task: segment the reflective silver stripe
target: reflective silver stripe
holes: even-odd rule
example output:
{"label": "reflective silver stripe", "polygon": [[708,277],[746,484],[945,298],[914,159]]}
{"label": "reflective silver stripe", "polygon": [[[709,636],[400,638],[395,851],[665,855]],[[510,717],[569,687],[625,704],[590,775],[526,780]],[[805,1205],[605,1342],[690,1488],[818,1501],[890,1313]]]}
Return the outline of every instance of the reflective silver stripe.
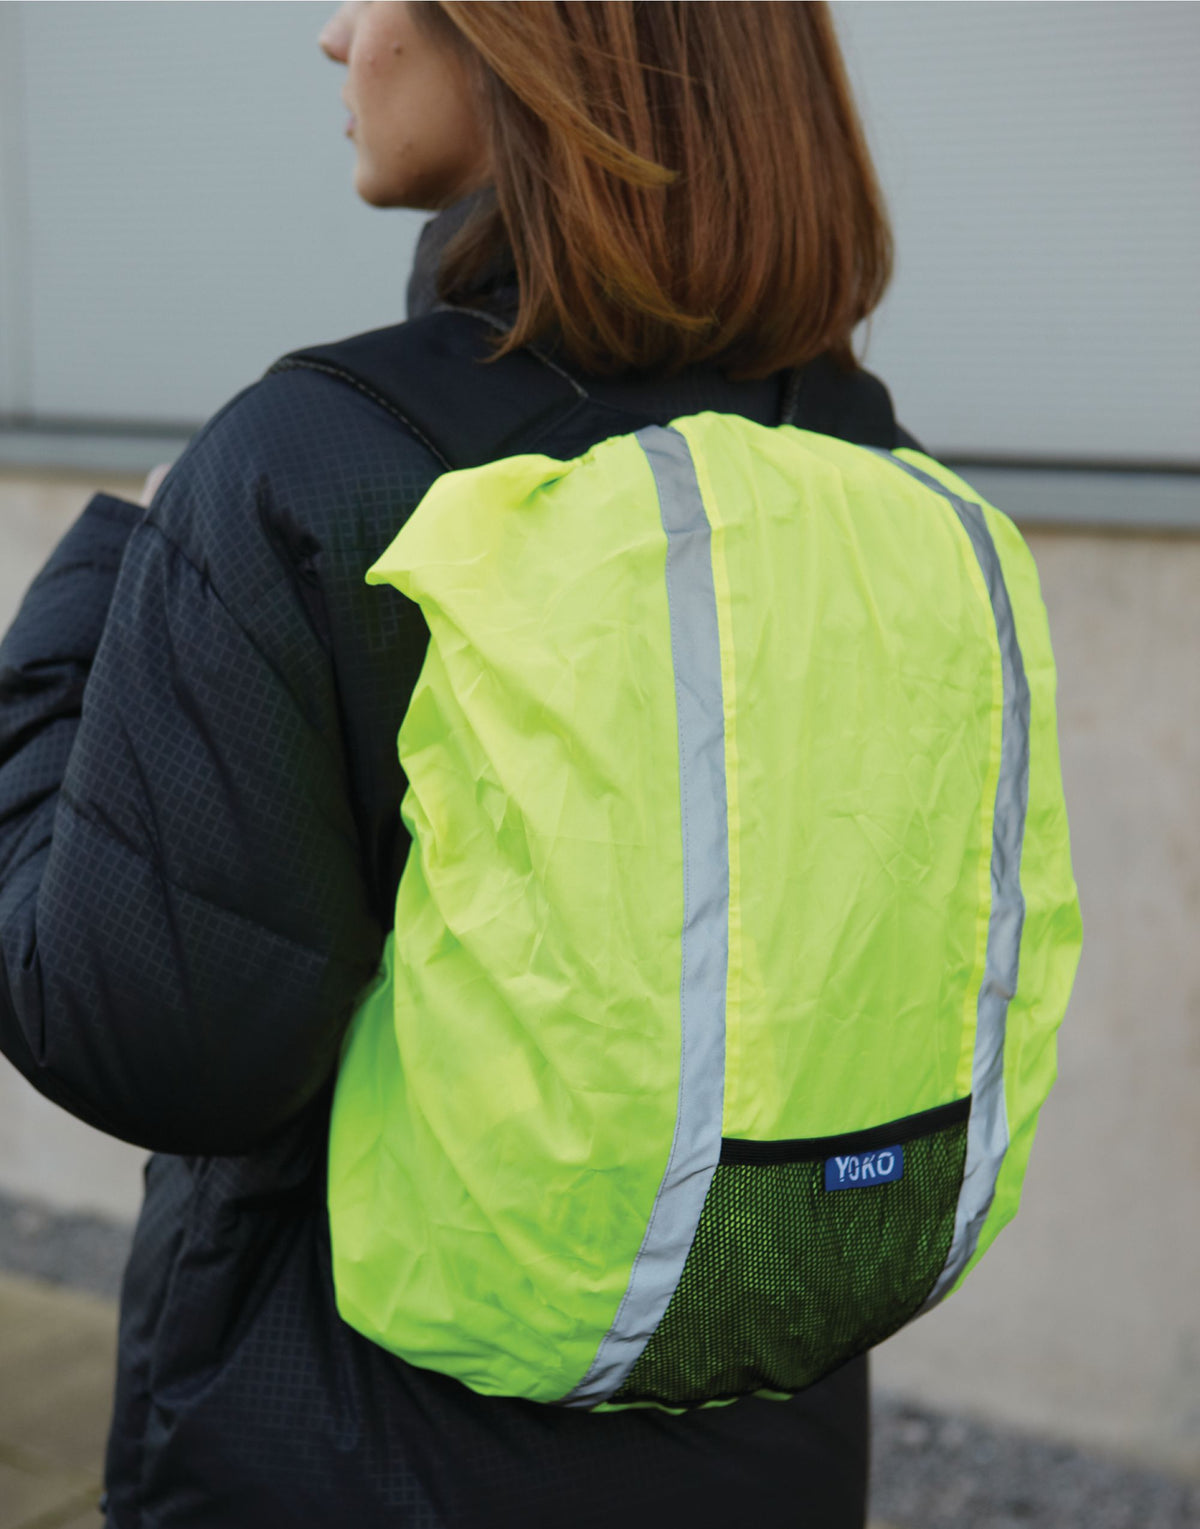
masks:
{"label": "reflective silver stripe", "polygon": [[989,1210],[1008,1141],[1004,1085],[1004,1048],[1008,1005],[1016,991],[1024,904],[1019,878],[1028,794],[1030,698],[1022,658],[1000,562],[980,505],[958,497],[935,477],[884,450],[879,454],[948,500],[966,531],[982,571],[994,615],[1002,666],[1003,694],[1001,758],[994,813],[991,870],[991,904],[983,982],[979,994],[965,1169],[951,1245],[945,1264],[922,1310],[937,1304],[956,1282],[973,1254]]}
{"label": "reflective silver stripe", "polygon": [[728,842],[721,656],[711,558],[711,531],[686,438],[674,429],[650,426],[635,433],[654,475],[667,543],[666,574],[678,725],[683,874],[680,1076],[676,1124],[668,1161],[624,1297],[585,1377],[564,1400],[568,1406],[594,1406],[619,1390],[663,1316],[682,1273],[721,1149],[729,895]]}

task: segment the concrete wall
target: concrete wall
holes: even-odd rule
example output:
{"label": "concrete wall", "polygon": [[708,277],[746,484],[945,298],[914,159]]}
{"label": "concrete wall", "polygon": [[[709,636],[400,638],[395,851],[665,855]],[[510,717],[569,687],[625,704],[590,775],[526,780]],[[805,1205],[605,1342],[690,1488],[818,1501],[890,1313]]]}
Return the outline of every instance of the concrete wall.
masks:
{"label": "concrete wall", "polygon": [[1200,1476],[1200,1128],[1200,540],[1041,533],[1029,534],[1042,579],[1059,669],[1060,736],[1075,868],[1084,917],[1084,950],[1072,1001],[1060,1038],[1060,1078],[1040,1123],[1021,1213],[958,1295],[880,1349],[876,1373],[880,1383],[934,1401],[1140,1455]]}
{"label": "concrete wall", "polygon": [[[1021,1214],[960,1294],[878,1351],[878,1383],[923,1399],[1145,1458],[1200,1476],[1200,1317],[1194,1292],[1200,1259],[1200,955],[1200,598],[1200,538],[1032,532],[1059,663],[1062,754],[1085,923],[1085,949],[1074,997],[1062,1034],[1060,1080],[1042,1119]],[[97,1136],[45,1104],[0,1063],[0,1188],[70,1205],[131,1214],[136,1205],[141,1154]],[[0,476],[0,621],[6,623],[36,565],[85,500],[90,483]],[[116,479],[108,486],[136,497],[138,482]]]}

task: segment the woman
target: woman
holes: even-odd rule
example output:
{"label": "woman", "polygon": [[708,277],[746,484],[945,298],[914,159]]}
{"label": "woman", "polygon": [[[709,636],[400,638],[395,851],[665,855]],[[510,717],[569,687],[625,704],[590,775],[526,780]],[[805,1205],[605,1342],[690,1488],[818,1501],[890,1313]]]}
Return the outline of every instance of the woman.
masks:
{"label": "woman", "polygon": [[[378,963],[406,853],[394,737],[423,659],[426,634],[416,607],[362,578],[449,460],[520,439],[546,380],[607,409],[613,424],[717,409],[772,425],[782,418],[868,445],[903,444],[881,385],[853,365],[849,336],[882,296],[889,270],[888,227],[824,7],[760,4],[409,5],[352,0],[322,30],[321,48],[344,67],[358,193],[372,205],[442,209],[424,232],[410,288],[410,325],[293,358],[238,395],[207,424],[164,480],[148,483],[149,511],[97,494],[40,574],[4,644],[0,697],[1,1043],[33,1086],[84,1120],[154,1151],[122,1300],[119,1370],[107,1468],[109,1529],[636,1524],[862,1526],[867,1470],[866,1360],[859,1359],[789,1401],[757,1400],[679,1415],[647,1410],[598,1415],[485,1396],[392,1357],[342,1324],[333,1305],[323,1175],[331,1086],[347,1021]],[[419,353],[427,367],[410,416],[387,393],[388,356]],[[570,455],[588,444],[553,432],[541,449]]]}

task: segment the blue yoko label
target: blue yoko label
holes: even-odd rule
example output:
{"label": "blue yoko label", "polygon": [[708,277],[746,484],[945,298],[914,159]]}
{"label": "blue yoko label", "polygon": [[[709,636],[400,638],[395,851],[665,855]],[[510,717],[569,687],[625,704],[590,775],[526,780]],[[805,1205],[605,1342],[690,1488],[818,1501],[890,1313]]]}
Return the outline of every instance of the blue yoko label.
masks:
{"label": "blue yoko label", "polygon": [[902,1177],[904,1169],[903,1147],[898,1145],[854,1154],[838,1155],[825,1160],[825,1188],[829,1190],[846,1189],[896,1181]]}

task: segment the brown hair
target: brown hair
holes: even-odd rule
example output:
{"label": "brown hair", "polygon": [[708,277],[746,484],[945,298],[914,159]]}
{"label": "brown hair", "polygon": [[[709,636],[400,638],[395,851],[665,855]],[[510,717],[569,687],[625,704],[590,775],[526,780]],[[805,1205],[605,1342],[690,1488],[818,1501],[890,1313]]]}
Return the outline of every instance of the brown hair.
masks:
{"label": "brown hair", "polygon": [[891,274],[892,236],[826,4],[731,0],[442,0],[413,7],[436,32],[453,38],[477,72],[490,144],[495,190],[446,250],[438,282],[443,299],[462,302],[507,244],[516,266],[520,305],[512,328],[498,339],[498,355],[558,332],[568,357],[596,375],[635,370],[668,373],[702,360],[721,365],[734,378],[760,377],[828,351],[852,367],[851,330],[879,303]]}

